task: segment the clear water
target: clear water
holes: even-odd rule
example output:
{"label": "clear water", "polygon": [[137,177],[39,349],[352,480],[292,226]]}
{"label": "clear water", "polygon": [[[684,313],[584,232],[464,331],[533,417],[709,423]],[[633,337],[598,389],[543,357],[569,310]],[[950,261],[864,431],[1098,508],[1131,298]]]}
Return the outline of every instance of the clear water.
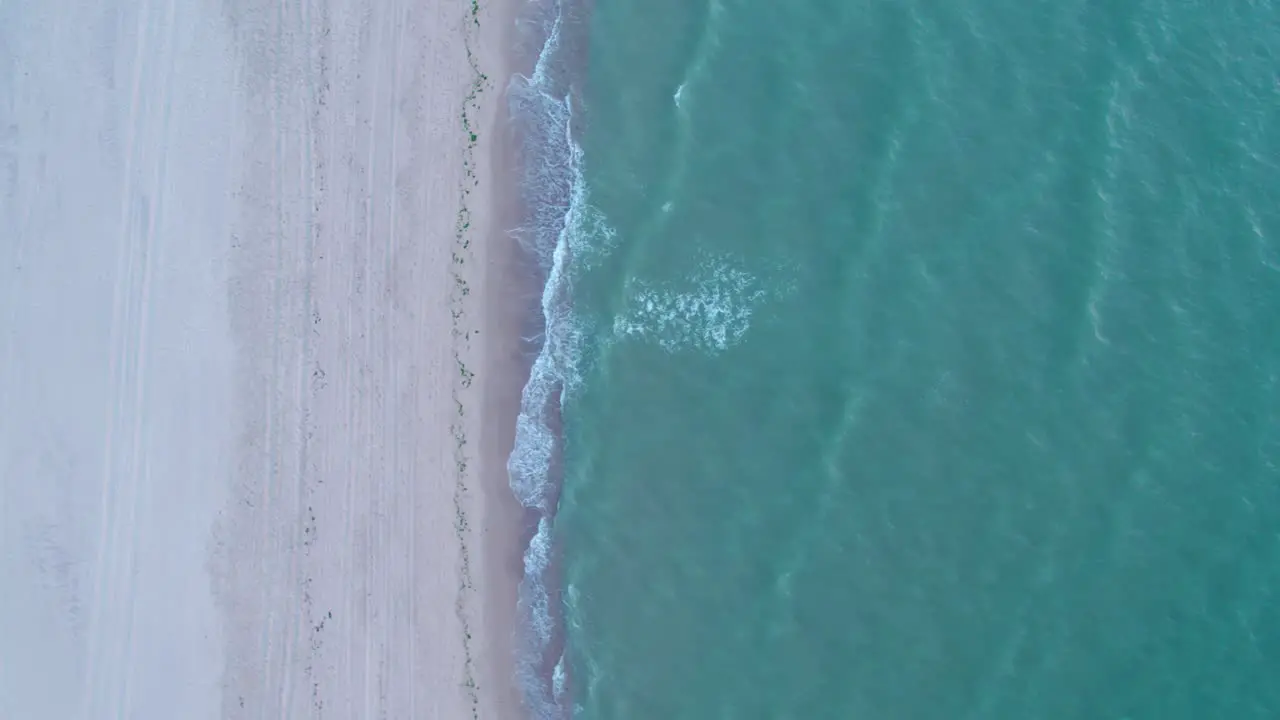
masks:
{"label": "clear water", "polygon": [[533,12],[541,39],[553,34],[537,71],[512,84],[512,111],[525,128],[526,243],[543,260],[545,331],[512,462],[514,488],[545,520],[526,560],[527,689],[538,716],[596,719],[813,718],[1242,719],[1280,716],[1280,281],[1280,7],[1260,0],[956,0],[595,0],[591,8],[549,6]]}

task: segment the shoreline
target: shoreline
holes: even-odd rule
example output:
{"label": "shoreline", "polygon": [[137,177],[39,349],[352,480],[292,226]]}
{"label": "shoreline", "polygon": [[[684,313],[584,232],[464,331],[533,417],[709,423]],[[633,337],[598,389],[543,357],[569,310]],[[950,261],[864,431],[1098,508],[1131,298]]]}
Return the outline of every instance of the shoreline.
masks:
{"label": "shoreline", "polygon": [[523,284],[512,285],[530,299],[519,318],[524,332],[522,369],[527,380],[522,389],[508,471],[508,485],[524,510],[523,554],[519,592],[517,673],[528,712],[537,720],[557,720],[571,716],[572,698],[567,642],[567,621],[563,596],[564,568],[555,528],[563,481],[563,435],[562,402],[575,385],[580,342],[572,313],[571,260],[578,250],[585,200],[577,136],[581,131],[580,105],[590,2],[544,0],[528,4],[517,14],[515,41],[509,44],[514,70],[506,92],[512,174],[516,191],[512,205],[516,220],[512,235],[518,242]]}
{"label": "shoreline", "polygon": [[[550,494],[531,506],[518,497],[511,470],[525,448],[518,445],[518,430],[537,356],[543,349],[536,339],[546,331],[541,307],[549,276],[541,249],[529,245],[526,230],[535,210],[546,210],[528,198],[528,128],[514,112],[512,93],[536,63],[549,38],[533,33],[539,50],[528,57],[529,24],[538,25],[538,12],[557,5],[532,2],[518,8],[513,0],[492,0],[478,9],[482,39],[479,54],[480,76],[486,83],[477,114],[474,166],[483,182],[466,197],[482,212],[469,215],[477,241],[483,242],[482,340],[477,347],[486,379],[482,384],[481,413],[490,421],[471,426],[480,440],[476,478],[481,487],[488,526],[481,541],[490,565],[486,569],[489,590],[482,592],[485,613],[496,633],[487,643],[494,654],[488,677],[500,683],[491,701],[503,707],[519,708],[520,717],[544,720],[569,716],[560,702],[563,686],[563,620],[559,608],[557,549],[540,542],[539,534],[554,521],[554,507],[558,501],[560,436],[558,401],[545,409],[554,438],[549,475]],[[549,638],[544,639],[539,607],[549,613],[554,625]]]}

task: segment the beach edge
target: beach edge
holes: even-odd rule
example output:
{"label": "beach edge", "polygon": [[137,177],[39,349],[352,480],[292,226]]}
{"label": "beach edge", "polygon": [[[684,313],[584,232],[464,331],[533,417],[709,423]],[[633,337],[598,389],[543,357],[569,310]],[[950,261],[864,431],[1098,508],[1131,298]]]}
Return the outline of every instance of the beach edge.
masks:
{"label": "beach edge", "polygon": [[490,0],[469,5],[464,31],[471,74],[469,92],[464,100],[461,129],[466,148],[455,254],[462,258],[453,297],[460,384],[459,400],[464,419],[459,447],[460,470],[474,520],[461,527],[463,546],[476,548],[478,567],[469,568],[470,558],[465,553],[462,583],[475,591],[467,612],[473,622],[467,630],[479,717],[512,720],[527,717],[518,680],[516,656],[519,625],[517,598],[522,572],[522,510],[508,483],[507,460],[512,448],[521,392],[529,371],[521,355],[521,324],[530,300],[517,290],[520,273],[519,247],[509,233],[517,220],[515,198],[518,190],[506,114],[506,86],[512,72],[511,34],[517,14],[511,0]]}

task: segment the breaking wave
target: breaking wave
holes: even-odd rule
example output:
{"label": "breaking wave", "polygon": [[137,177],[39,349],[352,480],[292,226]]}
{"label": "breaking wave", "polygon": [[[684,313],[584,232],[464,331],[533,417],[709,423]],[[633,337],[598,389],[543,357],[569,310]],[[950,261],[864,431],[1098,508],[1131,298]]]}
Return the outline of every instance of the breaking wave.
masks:
{"label": "breaking wave", "polygon": [[511,489],[523,507],[537,517],[536,529],[523,555],[524,573],[519,590],[521,633],[517,670],[526,705],[536,720],[562,720],[571,716],[568,669],[564,651],[563,611],[560,606],[553,533],[559,493],[560,411],[567,394],[581,382],[578,365],[584,333],[571,308],[571,267],[586,266],[612,246],[614,234],[601,213],[590,205],[582,171],[582,152],[574,139],[575,93],[567,62],[570,8],[560,0],[530,5],[529,17],[543,41],[531,74],[514,76],[507,92],[510,118],[519,136],[519,158],[524,222],[515,234],[525,252],[534,259],[545,281],[541,295],[537,352],[522,397],[508,470]]}
{"label": "breaking wave", "polygon": [[756,277],[733,266],[726,260],[709,260],[703,262],[693,275],[676,284],[659,284],[636,280],[629,282],[627,307],[613,319],[613,339],[646,339],[657,343],[670,353],[685,349],[694,349],[709,353],[721,352],[736,344],[748,330],[753,312],[767,294]]}

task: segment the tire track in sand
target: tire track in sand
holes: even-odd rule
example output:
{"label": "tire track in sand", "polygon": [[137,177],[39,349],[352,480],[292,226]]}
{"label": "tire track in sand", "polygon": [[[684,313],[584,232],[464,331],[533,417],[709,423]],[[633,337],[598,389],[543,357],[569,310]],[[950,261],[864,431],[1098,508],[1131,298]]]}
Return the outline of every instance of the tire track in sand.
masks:
{"label": "tire track in sand", "polygon": [[147,365],[152,286],[156,267],[163,261],[156,221],[165,203],[174,49],[174,5],[172,1],[156,16],[150,3],[141,4],[137,20],[122,185],[123,189],[118,234],[107,384],[109,403],[105,425],[103,474],[99,500],[99,534],[93,576],[82,713],[86,719],[131,715],[134,663],[137,652],[133,630],[138,621],[136,602],[139,540],[149,538],[151,478],[147,455],[149,429],[144,421],[147,399]]}

